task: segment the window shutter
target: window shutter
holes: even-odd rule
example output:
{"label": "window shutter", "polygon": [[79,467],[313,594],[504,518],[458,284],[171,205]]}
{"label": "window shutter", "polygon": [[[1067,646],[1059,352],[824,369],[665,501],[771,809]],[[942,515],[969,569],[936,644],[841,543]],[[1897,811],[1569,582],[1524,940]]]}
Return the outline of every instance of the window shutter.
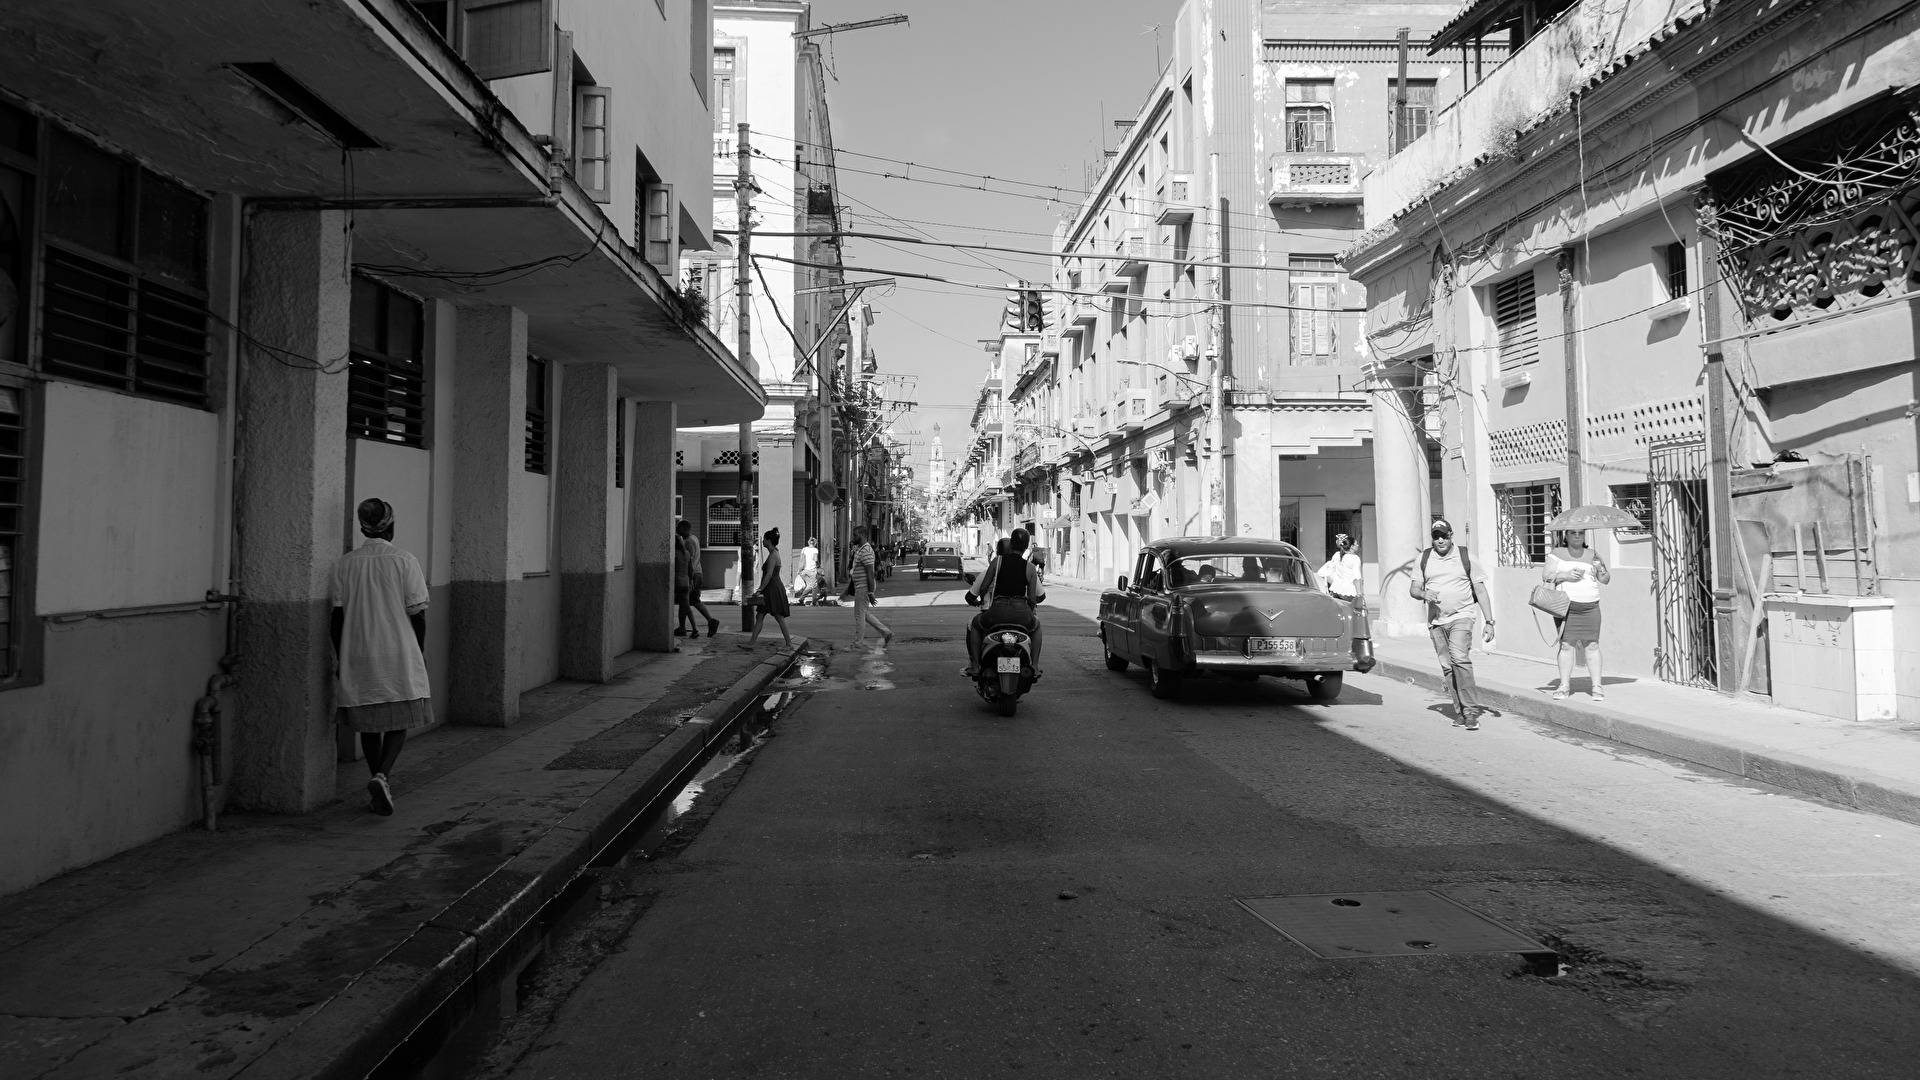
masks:
{"label": "window shutter", "polygon": [[1532,271],[1493,285],[1490,291],[1501,366],[1507,368],[1533,362],[1538,357],[1537,318]]}
{"label": "window shutter", "polygon": [[1331,312],[1333,285],[1317,285],[1312,288],[1314,302],[1313,306],[1324,310],[1316,312],[1313,317],[1314,327],[1314,354],[1322,356],[1330,355],[1333,351],[1332,338],[1332,316]]}
{"label": "window shutter", "polygon": [[644,253],[648,262],[670,276],[673,259],[674,198],[672,185],[651,184],[646,187]]}
{"label": "window shutter", "polygon": [[596,86],[578,86],[576,90],[575,113],[575,178],[582,188],[595,202],[610,202],[610,88]]}
{"label": "window shutter", "polygon": [[464,58],[480,78],[490,81],[515,76],[550,71],[554,68],[553,0],[460,0]]}

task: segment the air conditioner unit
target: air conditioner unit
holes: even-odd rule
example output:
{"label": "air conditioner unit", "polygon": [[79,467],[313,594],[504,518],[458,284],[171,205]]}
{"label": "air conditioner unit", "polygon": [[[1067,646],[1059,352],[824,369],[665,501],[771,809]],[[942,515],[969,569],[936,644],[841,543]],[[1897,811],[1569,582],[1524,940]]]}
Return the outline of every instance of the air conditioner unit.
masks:
{"label": "air conditioner unit", "polygon": [[1199,355],[1199,347],[1197,337],[1193,335],[1188,335],[1180,341],[1171,346],[1169,350],[1169,359],[1176,361],[1188,361],[1197,359]]}
{"label": "air conditioner unit", "polygon": [[1148,394],[1145,389],[1129,389],[1122,404],[1122,421],[1126,426],[1135,427],[1143,425],[1150,410]]}

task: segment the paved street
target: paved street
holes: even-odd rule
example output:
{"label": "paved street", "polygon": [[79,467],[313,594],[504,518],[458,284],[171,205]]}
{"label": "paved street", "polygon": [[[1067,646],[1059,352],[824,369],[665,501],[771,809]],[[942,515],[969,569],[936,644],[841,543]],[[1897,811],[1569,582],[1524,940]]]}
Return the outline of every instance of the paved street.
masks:
{"label": "paved street", "polygon": [[[826,688],[795,705],[691,846],[653,869],[657,901],[571,995],[516,1077],[1175,1076],[1910,1077],[1919,987],[1920,828],[1746,786],[1642,754],[1578,742],[1519,718],[1494,718],[1475,734],[1452,729],[1425,690],[1354,676],[1338,704],[1315,706],[1291,683],[1196,682],[1174,703],[1150,698],[1140,671],[1106,672],[1092,634],[1093,594],[1057,588],[1047,609],[1046,677],[1011,720],[993,715],[957,676],[965,609],[954,585],[895,575],[884,612],[900,636],[885,654],[849,655],[850,609],[799,610],[794,631],[838,644]],[[1555,946],[1574,963],[1557,979],[1526,977],[1513,955],[1318,960],[1236,906],[1234,897],[1432,888]]]}

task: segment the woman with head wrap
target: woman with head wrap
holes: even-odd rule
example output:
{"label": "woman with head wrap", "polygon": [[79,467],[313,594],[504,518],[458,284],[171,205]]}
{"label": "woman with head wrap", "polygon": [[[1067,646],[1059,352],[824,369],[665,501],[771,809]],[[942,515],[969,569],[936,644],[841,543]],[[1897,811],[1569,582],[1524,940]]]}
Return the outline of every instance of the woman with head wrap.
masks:
{"label": "woman with head wrap", "polygon": [[371,777],[367,785],[372,810],[384,816],[394,812],[393,794],[389,779],[410,728],[426,727],[433,722],[428,677],[424,660],[425,612],[430,598],[421,568],[413,555],[392,545],[395,518],[391,504],[371,497],[358,504],[357,517],[365,542],[339,559],[332,572],[330,633],[337,659],[337,701],[347,726],[358,733]]}

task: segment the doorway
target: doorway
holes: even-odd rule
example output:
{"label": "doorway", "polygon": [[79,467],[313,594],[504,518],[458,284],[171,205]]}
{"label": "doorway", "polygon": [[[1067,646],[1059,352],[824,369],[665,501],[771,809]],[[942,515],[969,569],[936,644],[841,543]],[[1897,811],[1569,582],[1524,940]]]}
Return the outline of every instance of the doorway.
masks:
{"label": "doorway", "polygon": [[1649,452],[1649,471],[1653,500],[1653,566],[1656,624],[1655,672],[1662,680],[1704,688],[1717,687],[1717,659],[1714,626],[1705,444],[1698,439],[1653,444]]}

